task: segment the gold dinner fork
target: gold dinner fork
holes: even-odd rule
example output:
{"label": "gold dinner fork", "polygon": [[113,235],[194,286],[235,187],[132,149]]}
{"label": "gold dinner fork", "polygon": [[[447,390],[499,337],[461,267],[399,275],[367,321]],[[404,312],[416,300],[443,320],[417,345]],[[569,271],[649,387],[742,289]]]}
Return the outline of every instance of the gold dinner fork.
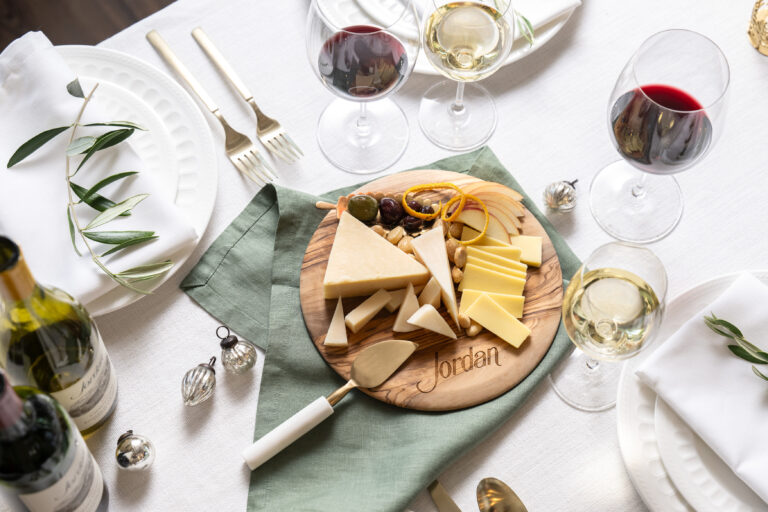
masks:
{"label": "gold dinner fork", "polygon": [[259,153],[258,149],[247,136],[233,129],[226,121],[210,96],[175,54],[155,29],[146,34],[147,39],[172,69],[186,82],[189,87],[198,97],[210,112],[216,117],[223,127],[225,135],[225,150],[229,159],[238,170],[250,179],[261,184],[271,183],[275,177],[269,165]]}
{"label": "gold dinner fork", "polygon": [[192,30],[192,36],[225,77],[254,111],[257,119],[257,136],[265,148],[288,163],[293,163],[304,154],[283,128],[280,123],[264,114],[257,105],[252,94],[221,53],[200,26]]}

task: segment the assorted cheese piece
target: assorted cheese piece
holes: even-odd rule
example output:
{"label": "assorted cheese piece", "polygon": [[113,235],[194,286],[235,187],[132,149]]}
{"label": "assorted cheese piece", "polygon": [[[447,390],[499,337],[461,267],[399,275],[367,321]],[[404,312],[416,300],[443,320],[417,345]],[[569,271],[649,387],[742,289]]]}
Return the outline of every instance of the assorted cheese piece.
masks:
{"label": "assorted cheese piece", "polygon": [[510,237],[510,243],[515,246],[523,250],[519,260],[534,267],[540,267],[542,260],[542,237],[532,236],[519,235],[519,236]]}
{"label": "assorted cheese piece", "polygon": [[467,263],[493,270],[513,276],[525,279],[527,275],[525,271],[510,268],[506,266],[495,263],[477,256],[469,256],[467,259]]}
{"label": "assorted cheese piece", "polygon": [[341,297],[340,299],[339,297],[333,317],[324,341],[324,345],[331,346],[347,346],[348,344],[344,314]]}
{"label": "assorted cheese piece", "polygon": [[479,290],[465,289],[462,293],[460,307],[460,313],[465,314],[469,307],[483,294],[487,295],[491,298],[513,316],[517,318],[522,318],[525,300],[524,296],[520,295],[512,295],[481,291]]}
{"label": "assorted cheese piece", "polygon": [[419,328],[409,323],[408,320],[420,307],[412,285],[409,285],[405,294],[404,300],[399,310],[393,326],[393,332],[410,332],[418,329]]}
{"label": "assorted cheese piece", "polygon": [[468,257],[472,257],[477,258],[503,266],[507,268],[517,270],[523,272],[527,272],[527,264],[514,260],[486,251],[481,247],[475,247],[471,246],[467,248]]}
{"label": "assorted cheese piece", "polygon": [[[381,289],[363,302],[349,313],[345,316],[345,323],[352,333],[356,333],[366,325],[377,313],[383,309],[390,300],[391,296],[386,290]],[[410,289],[412,290],[412,284],[409,284]]]}
{"label": "assorted cheese piece", "polygon": [[466,314],[472,319],[514,347],[518,349],[521,345],[530,334],[530,329],[508,312],[487,294],[481,293],[477,300],[468,308]]}
{"label": "assorted cheese piece", "polygon": [[341,216],[331,250],[323,283],[325,299],[368,295],[380,289],[386,290],[404,288],[410,283],[414,285],[424,284],[429,278],[429,273],[424,266],[370,229],[346,211]]}
{"label": "assorted cheese piece", "polygon": [[441,290],[442,300],[455,324],[458,325],[458,308],[453,281],[447,254],[444,236],[442,229],[431,229],[431,230],[414,239],[412,243],[413,249],[437,282]]}
{"label": "assorted cheese piece", "polygon": [[459,290],[470,289],[515,295],[522,295],[526,279],[509,275],[472,264],[469,263],[465,266],[463,278],[459,286]]}
{"label": "assorted cheese piece", "polygon": [[[390,313],[394,313],[401,305],[405,297],[407,288],[397,290],[389,291],[391,297],[389,302],[384,306]],[[415,293],[419,293],[425,286],[420,285],[413,288]]]}
{"label": "assorted cheese piece", "polygon": [[418,298],[418,302],[421,307],[426,304],[430,304],[437,309],[440,305],[441,299],[441,289],[436,279],[433,276],[427,283]]}
{"label": "assorted cheese piece", "polygon": [[457,339],[456,335],[445,320],[435,308],[430,303],[422,306],[408,319],[408,323],[415,326],[420,327],[453,339]]}

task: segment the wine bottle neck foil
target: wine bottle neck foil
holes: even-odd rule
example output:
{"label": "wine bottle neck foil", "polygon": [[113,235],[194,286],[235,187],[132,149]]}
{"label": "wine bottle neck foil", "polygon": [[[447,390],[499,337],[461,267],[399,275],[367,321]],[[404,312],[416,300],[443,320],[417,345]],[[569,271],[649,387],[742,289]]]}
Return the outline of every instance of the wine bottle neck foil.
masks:
{"label": "wine bottle neck foil", "polygon": [[36,283],[27,265],[20,248],[14,242],[7,238],[0,236],[0,296],[5,300],[13,302],[26,299],[32,295],[36,287]]}

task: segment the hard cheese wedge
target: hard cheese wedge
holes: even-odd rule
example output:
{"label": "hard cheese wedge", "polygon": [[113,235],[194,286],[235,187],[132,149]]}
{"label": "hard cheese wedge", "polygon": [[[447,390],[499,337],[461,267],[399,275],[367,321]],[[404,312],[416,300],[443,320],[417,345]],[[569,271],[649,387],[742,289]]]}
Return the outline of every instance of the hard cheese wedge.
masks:
{"label": "hard cheese wedge", "polygon": [[347,346],[348,342],[344,315],[342,303],[342,299],[339,297],[336,307],[335,312],[332,319],[324,341],[324,345],[329,346]]}
{"label": "hard cheese wedge", "polygon": [[345,211],[341,216],[329,258],[323,284],[324,298],[350,297],[370,294],[379,289],[392,289],[405,288],[409,282],[415,285],[423,284],[429,279],[429,273],[425,267],[356,219]]}
{"label": "hard cheese wedge", "polygon": [[436,280],[440,287],[443,301],[454,322],[458,325],[458,309],[454,286],[452,278],[442,229],[434,229],[433,229],[414,239],[412,245],[414,250]]}
{"label": "hard cheese wedge", "polygon": [[513,316],[522,319],[525,299],[522,295],[512,295],[489,292],[485,292],[478,290],[464,289],[462,293],[460,304],[460,313],[464,315],[469,308],[482,294],[486,294]]}
{"label": "hard cheese wedge", "polygon": [[490,262],[498,264],[510,269],[518,270],[523,272],[527,271],[527,265],[486,251],[484,251],[482,247],[468,246],[467,249],[467,255],[471,257],[478,257]]}
{"label": "hard cheese wedge", "polygon": [[[480,210],[476,210],[464,209],[459,215],[456,220],[475,230],[479,233],[485,224],[486,218],[485,213]],[[503,224],[493,217],[489,216],[486,232],[484,237],[486,237],[502,241],[509,239],[509,235]]]}
{"label": "hard cheese wedge", "polygon": [[479,266],[507,274],[515,277],[526,278],[526,272],[510,268],[490,261],[477,256],[467,256],[467,263],[473,264]]}
{"label": "hard cheese wedge", "polygon": [[502,257],[515,261],[520,261],[520,257],[522,252],[521,248],[517,247],[511,247],[490,246],[486,245],[482,246],[473,245],[469,246],[480,250],[489,253]]}
{"label": "hard cheese wedge", "polygon": [[[401,305],[405,297],[407,288],[402,289],[389,291],[391,297],[389,302],[385,306],[388,311],[392,313],[398,309]],[[415,287],[413,292],[418,293],[425,287],[420,285]]]}
{"label": "hard cheese wedge", "polygon": [[457,339],[456,335],[445,320],[435,308],[429,304],[422,306],[408,319],[408,323],[437,333],[453,339]]}
{"label": "hard cheese wedge", "polygon": [[510,241],[514,246],[518,247],[522,250],[520,260],[525,263],[538,268],[541,264],[542,256],[542,238],[537,236],[532,236],[520,235],[518,236],[510,237]]}
{"label": "hard cheese wedge", "polygon": [[466,314],[472,319],[497,336],[516,348],[520,346],[530,334],[530,329],[523,324],[513,316],[486,294],[481,294],[478,298],[468,309]]}
{"label": "hard cheese wedge", "polygon": [[517,277],[514,277],[468,263],[465,267],[463,278],[459,286],[459,290],[470,289],[501,293],[512,295],[522,295],[525,284],[525,280]]}
{"label": "hard cheese wedge", "polygon": [[357,333],[363,327],[387,304],[391,297],[387,291],[383,290],[379,290],[373,295],[367,299],[345,316],[345,324],[353,333]]}
{"label": "hard cheese wedge", "polygon": [[440,305],[441,289],[436,279],[433,276],[427,283],[418,298],[420,307],[426,304],[430,304],[437,309]]}
{"label": "hard cheese wedge", "polygon": [[[509,244],[491,237],[487,235],[485,235],[478,241],[473,245],[483,245],[503,247],[508,247],[511,245]],[[475,239],[480,233],[479,231],[475,230],[470,227],[465,225],[462,231],[461,240],[464,241]]]}
{"label": "hard cheese wedge", "polygon": [[396,317],[393,327],[393,332],[410,332],[418,329],[418,327],[414,326],[407,321],[419,308],[418,300],[415,294],[413,286],[409,284],[408,288],[406,290],[405,297]]}

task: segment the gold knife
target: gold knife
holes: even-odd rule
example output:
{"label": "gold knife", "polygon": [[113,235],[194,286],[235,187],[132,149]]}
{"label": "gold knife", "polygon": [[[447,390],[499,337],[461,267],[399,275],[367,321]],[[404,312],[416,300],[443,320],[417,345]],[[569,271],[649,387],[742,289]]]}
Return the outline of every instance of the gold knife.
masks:
{"label": "gold knife", "polygon": [[435,504],[440,512],[462,512],[458,506],[452,499],[445,489],[438,480],[435,480],[428,486],[428,490]]}

